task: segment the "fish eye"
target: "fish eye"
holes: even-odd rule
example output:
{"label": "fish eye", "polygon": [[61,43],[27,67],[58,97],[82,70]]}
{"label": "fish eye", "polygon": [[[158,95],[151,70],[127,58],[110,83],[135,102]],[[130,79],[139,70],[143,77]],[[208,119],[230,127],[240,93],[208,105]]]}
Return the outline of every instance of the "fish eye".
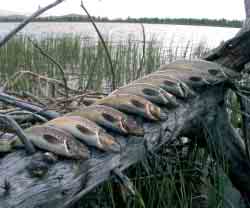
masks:
{"label": "fish eye", "polygon": [[133,105],[139,108],[144,108],[145,107],[144,104],[136,100],[133,100],[132,98],[131,102]]}
{"label": "fish eye", "polygon": [[118,120],[112,116],[106,113],[102,113],[102,116],[107,120],[111,122],[117,122]]}
{"label": "fish eye", "polygon": [[167,80],[164,80],[163,84],[164,82],[164,86],[165,85],[171,86],[176,84],[175,83]]}
{"label": "fish eye", "polygon": [[89,135],[94,135],[96,134],[87,128],[81,125],[76,125],[76,127],[81,133]]}
{"label": "fish eye", "polygon": [[156,91],[148,88],[145,88],[142,90],[144,94],[151,96],[156,96],[160,94]]}
{"label": "fish eye", "polygon": [[48,134],[44,134],[43,137],[46,141],[52,144],[58,144],[59,143],[57,138],[53,136]]}

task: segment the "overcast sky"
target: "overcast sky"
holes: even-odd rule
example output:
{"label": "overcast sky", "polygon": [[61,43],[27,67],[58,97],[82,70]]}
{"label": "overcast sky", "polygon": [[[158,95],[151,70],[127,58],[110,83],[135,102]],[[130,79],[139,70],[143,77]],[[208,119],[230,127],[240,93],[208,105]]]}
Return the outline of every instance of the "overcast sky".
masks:
{"label": "overcast sky", "polygon": [[[170,17],[199,18],[203,18],[218,19],[222,18],[231,19],[244,19],[244,0],[83,0],[91,15],[113,18],[122,17],[120,18],[133,17]],[[25,13],[30,13],[37,9],[39,5],[43,6],[55,0],[0,0],[0,9]],[[82,10],[79,8],[80,0],[67,0],[56,8],[49,11],[49,14],[54,14],[58,15],[72,13],[79,13],[84,14]]]}

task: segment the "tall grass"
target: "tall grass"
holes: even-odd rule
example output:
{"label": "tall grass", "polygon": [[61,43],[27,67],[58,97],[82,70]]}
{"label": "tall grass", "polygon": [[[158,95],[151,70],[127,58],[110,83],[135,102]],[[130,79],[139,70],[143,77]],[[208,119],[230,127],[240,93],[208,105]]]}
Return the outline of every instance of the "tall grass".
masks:
{"label": "tall grass", "polygon": [[[217,169],[213,168],[216,164],[207,161],[212,161],[205,150],[193,146],[184,149],[187,151],[181,151],[171,152],[167,151],[168,147],[164,147],[160,151],[153,155],[149,155],[144,161],[129,169],[127,173],[136,187],[137,193],[136,197],[127,196],[127,193],[123,191],[123,187],[111,182],[106,183],[89,194],[79,203],[78,208],[97,207],[112,208],[116,207],[133,208],[164,208],[215,207],[223,207],[224,182],[221,178],[221,174],[217,174]],[[66,74],[70,87],[77,89],[90,89],[107,92],[111,89],[112,77],[108,60],[101,43],[78,36],[73,36],[55,37],[51,36],[37,41],[40,47],[47,53],[55,58],[63,67]],[[192,59],[201,57],[209,51],[204,42],[194,46],[190,41],[184,46],[177,46],[172,44],[165,46],[153,39],[145,43],[145,58],[143,66],[140,66],[142,54],[143,43],[129,39],[127,41],[115,43],[110,40],[105,40],[110,52],[115,71],[115,81],[118,86],[123,85],[135,79],[140,68],[142,67],[141,75],[147,74],[155,70],[162,64],[168,63],[178,58]],[[51,62],[39,52],[25,36],[17,36],[0,49],[0,85],[8,81],[13,82],[9,87],[14,90],[29,91],[40,97],[42,93],[36,88],[39,84],[31,78],[24,78],[14,82],[12,76],[19,71],[26,70],[60,80],[62,75]],[[51,96],[48,91],[46,95]]]}
{"label": "tall grass", "polygon": [[[58,61],[63,67],[67,75],[68,80],[76,87],[84,89],[86,88],[96,90],[109,90],[112,82],[112,76],[109,64],[102,45],[100,42],[96,42],[91,39],[83,38],[79,36],[71,36],[55,37],[51,36],[44,39],[38,40],[39,46],[47,53]],[[0,74],[2,83],[9,79],[15,72],[23,70],[28,70],[39,74],[48,76],[52,78],[61,79],[60,74],[55,65],[40,53],[25,36],[17,36],[0,49]],[[106,43],[110,52],[115,72],[115,81],[118,87],[135,79],[141,63],[142,51],[143,43],[129,39],[126,41],[115,43],[107,39]],[[183,47],[177,47],[171,44],[167,47],[162,45],[157,41],[153,39],[145,43],[145,60],[142,68],[141,75],[147,74],[158,68],[162,64],[170,62],[180,57],[189,59],[196,57],[198,52],[200,56],[208,50],[202,43],[195,48],[189,43]],[[22,83],[18,82],[15,87],[22,88],[26,90],[31,90],[33,86],[26,83],[22,79]],[[74,79],[73,83],[69,80]]]}

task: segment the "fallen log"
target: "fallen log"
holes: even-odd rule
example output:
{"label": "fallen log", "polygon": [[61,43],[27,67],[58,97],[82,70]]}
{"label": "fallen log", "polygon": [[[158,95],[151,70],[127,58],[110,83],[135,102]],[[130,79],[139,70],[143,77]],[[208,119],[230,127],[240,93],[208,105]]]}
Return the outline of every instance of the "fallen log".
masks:
{"label": "fallen log", "polygon": [[[146,133],[144,139],[136,137],[127,138],[121,136],[117,136],[124,149],[121,154],[110,154],[106,153],[93,155],[91,159],[86,161],[81,162],[66,160],[60,160],[54,164],[47,163],[42,152],[40,152],[32,156],[26,155],[25,151],[18,151],[7,155],[1,160],[0,171],[1,177],[0,182],[2,188],[8,182],[10,189],[1,189],[0,207],[6,208],[13,207],[31,207],[63,207],[67,202],[67,206],[72,204],[76,200],[70,201],[80,190],[86,193],[95,187],[111,177],[111,171],[116,168],[123,170],[143,159],[146,155],[148,151],[154,151],[163,144],[173,141],[180,135],[186,135],[194,129],[199,128],[199,118],[207,117],[214,112],[210,110],[216,108],[219,103],[223,102],[223,90],[219,87],[207,91],[193,100],[185,104],[177,110],[169,113],[168,120],[162,123],[145,123],[144,126]],[[34,170],[43,172],[39,178],[33,174]],[[233,162],[238,164],[238,160]],[[243,157],[240,161],[244,161]]]}

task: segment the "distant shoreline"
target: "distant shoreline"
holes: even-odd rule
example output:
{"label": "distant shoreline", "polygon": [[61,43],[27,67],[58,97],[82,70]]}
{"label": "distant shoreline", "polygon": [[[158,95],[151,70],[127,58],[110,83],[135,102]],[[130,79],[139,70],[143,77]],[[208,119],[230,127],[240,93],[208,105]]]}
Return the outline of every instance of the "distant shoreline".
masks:
{"label": "distant shoreline", "polygon": [[[184,25],[203,26],[226,27],[237,28],[241,28],[242,24],[242,20],[237,20],[217,19],[208,19],[204,18],[200,19],[188,18],[159,18],[155,17],[149,18],[148,17],[136,18],[129,17],[125,19],[118,18],[116,19],[110,19],[106,17],[93,17],[95,16],[91,17],[97,22],[114,23],[129,23],[152,24],[157,24],[180,25]],[[81,15],[77,14],[67,14],[69,15],[59,16],[54,16],[40,17],[32,21],[35,22],[89,22],[89,20],[88,16]],[[1,16],[0,14],[0,22],[18,22],[22,21],[27,17],[25,16],[15,15],[5,16]]]}
{"label": "distant shoreline", "polygon": [[[137,24],[152,24],[169,25],[173,25],[190,26],[201,26],[214,27],[218,27],[235,28],[241,28],[241,25],[242,23],[236,25],[232,25],[224,24],[226,25],[220,24],[210,24],[192,23],[182,23],[168,22],[164,23],[154,22],[144,22],[120,21],[115,21],[111,20],[113,21],[95,21],[98,23],[114,23]],[[44,20],[36,20],[31,22],[40,23],[50,23],[48,22],[55,23],[91,23],[88,21],[71,21],[53,20],[48,21]],[[21,20],[12,20],[4,21],[0,20],[0,23],[19,23],[23,21]]]}

